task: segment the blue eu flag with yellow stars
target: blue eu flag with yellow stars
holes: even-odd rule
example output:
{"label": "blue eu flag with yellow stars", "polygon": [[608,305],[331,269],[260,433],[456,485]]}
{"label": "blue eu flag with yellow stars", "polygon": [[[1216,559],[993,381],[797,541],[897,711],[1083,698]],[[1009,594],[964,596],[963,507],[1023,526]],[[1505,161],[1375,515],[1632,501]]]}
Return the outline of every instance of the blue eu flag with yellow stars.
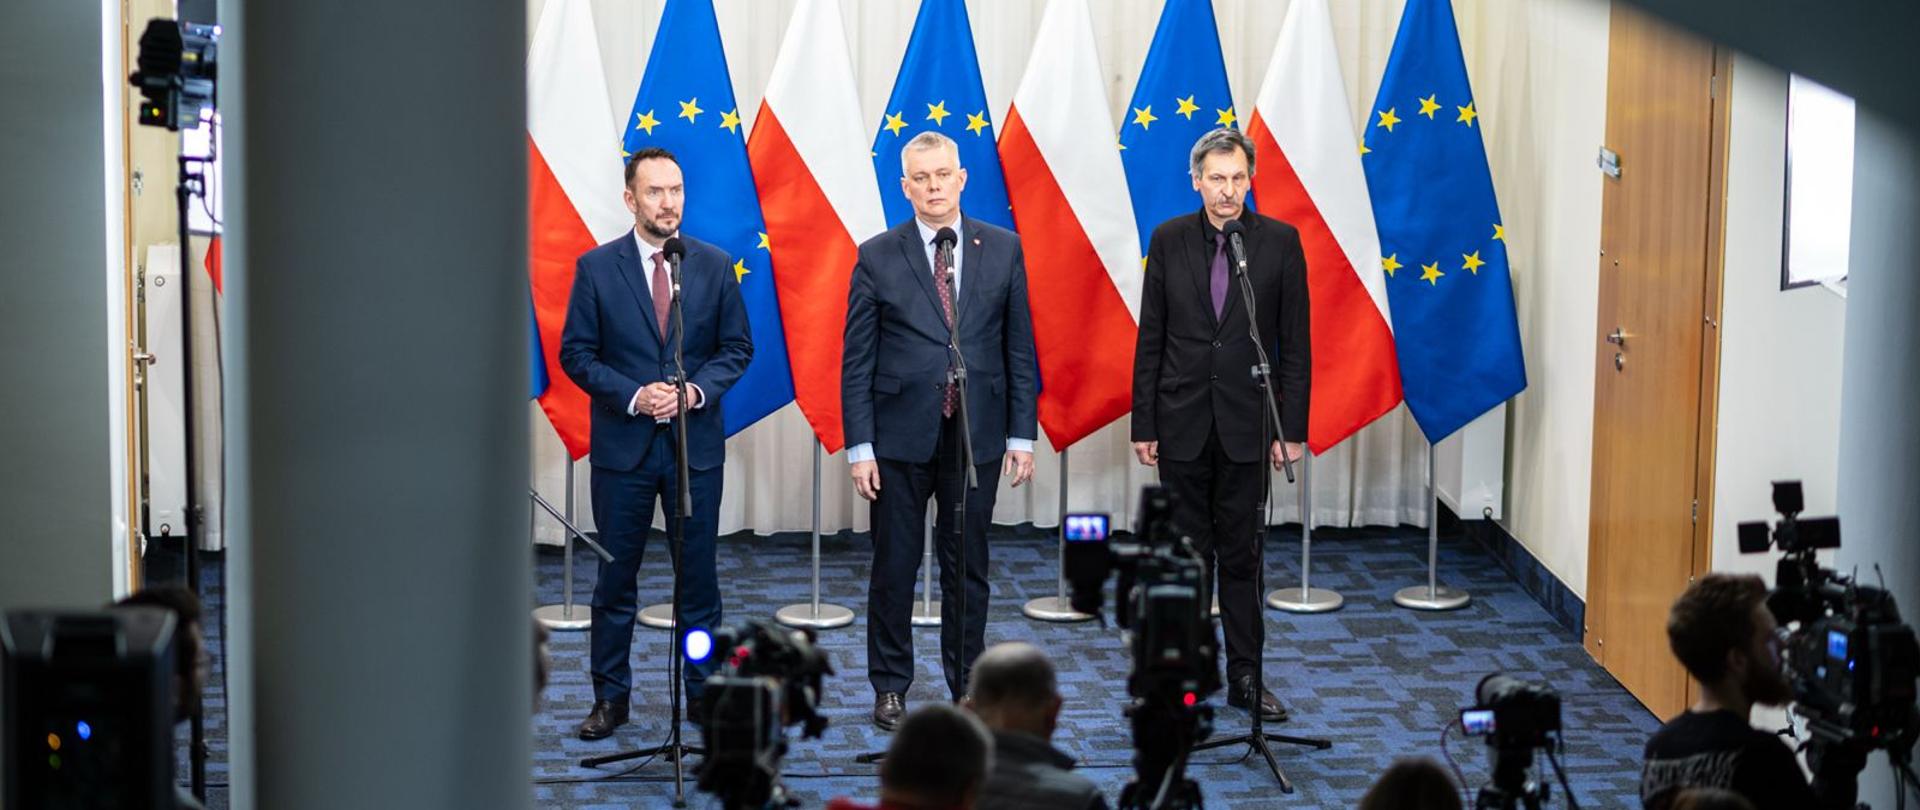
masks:
{"label": "blue eu flag with yellow stars", "polygon": [[1142,256],[1146,254],[1154,227],[1180,214],[1197,214],[1202,201],[1192,185],[1189,169],[1190,149],[1203,134],[1220,127],[1238,127],[1210,0],[1168,0],[1164,7],[1135,90],[1124,117],[1119,139],[1122,161],[1135,216]]}
{"label": "blue eu flag with yellow stars", "polygon": [[626,156],[646,147],[663,147],[676,154],[686,185],[682,232],[718,246],[735,259],[732,269],[739,283],[754,343],[753,357],[744,374],[722,399],[725,432],[729,437],[792,401],[794,396],[783,329],[771,269],[768,238],[745,146],[746,132],[739,115],[711,0],[668,0],[631,114],[626,118],[623,152]]}
{"label": "blue eu flag with yellow stars", "polygon": [[889,226],[901,224],[913,216],[911,204],[900,188],[902,173],[900,149],[923,130],[938,130],[958,143],[961,164],[968,176],[961,200],[962,215],[1013,230],[1014,225],[964,0],[923,0],[872,151],[885,218]]}
{"label": "blue eu flag with yellow stars", "polygon": [[1526,385],[1505,238],[1472,95],[1449,0],[1408,0],[1365,132],[1361,156],[1379,234],[1394,335],[1408,408],[1430,442],[1438,442],[1489,409],[1519,393]]}

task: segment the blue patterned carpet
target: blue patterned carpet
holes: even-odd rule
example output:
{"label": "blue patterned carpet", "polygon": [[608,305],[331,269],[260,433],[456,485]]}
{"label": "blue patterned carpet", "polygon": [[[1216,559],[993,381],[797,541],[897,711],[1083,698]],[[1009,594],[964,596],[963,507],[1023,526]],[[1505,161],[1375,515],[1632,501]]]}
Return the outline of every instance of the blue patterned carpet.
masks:
{"label": "blue patterned carpet", "polygon": [[[1330,739],[1334,746],[1325,752],[1280,745],[1276,752],[1297,793],[1284,796],[1262,762],[1222,750],[1199,753],[1189,769],[1210,807],[1353,807],[1376,775],[1399,756],[1442,756],[1442,732],[1483,675],[1496,670],[1554,687],[1563,698],[1568,777],[1582,807],[1636,807],[1639,751],[1658,721],[1585,655],[1575,635],[1555,622],[1479,546],[1460,538],[1442,538],[1441,581],[1473,594],[1470,607],[1447,613],[1416,613],[1392,605],[1393,591],[1425,582],[1425,532],[1402,528],[1316,531],[1313,584],[1341,592],[1347,605],[1331,614],[1299,615],[1267,611],[1267,681],[1295,718],[1269,731]],[[992,535],[993,589],[988,641],[1029,640],[1054,655],[1067,705],[1055,740],[1113,800],[1131,776],[1128,730],[1121,716],[1128,660],[1117,629],[1032,622],[1019,613],[1025,600],[1054,592],[1054,539],[1050,533],[996,526]],[[573,730],[591,703],[586,633],[557,633],[551,645],[554,675],[533,725],[535,797],[539,807],[586,808],[665,807],[672,794],[671,765],[657,760],[629,773],[630,762],[589,770],[577,765],[585,757],[659,744],[666,733],[666,632],[641,628],[635,638],[636,703],[633,720],[608,741],[582,742]],[[790,789],[805,807],[818,807],[834,796],[875,797],[876,768],[854,763],[856,754],[885,748],[887,737],[868,722],[872,696],[865,678],[864,617],[848,627],[821,633],[838,674],[829,679],[824,709],[832,724],[820,740],[796,740],[784,764]],[[804,535],[740,536],[723,539],[720,555],[728,621],[735,622],[808,599],[807,539]],[[844,534],[823,539],[824,600],[864,612],[869,544],[865,535]],[[945,697],[937,662],[937,628],[916,628],[918,674],[908,707]],[[1269,588],[1298,583],[1298,529],[1276,529],[1267,547]],[[224,704],[209,690],[210,806],[225,806]],[[1454,732],[1443,742],[1473,788],[1485,783],[1489,772],[1483,743]],[[561,555],[540,553],[537,592],[542,604],[560,601]],[[642,602],[665,601],[668,585],[666,557],[651,554],[642,581]],[[1247,717],[1216,695],[1218,735],[1244,731]],[[584,601],[596,576],[590,554],[576,560],[576,594]],[[720,806],[710,796],[692,795],[690,807]],[[1553,806],[1566,806],[1556,785]]]}

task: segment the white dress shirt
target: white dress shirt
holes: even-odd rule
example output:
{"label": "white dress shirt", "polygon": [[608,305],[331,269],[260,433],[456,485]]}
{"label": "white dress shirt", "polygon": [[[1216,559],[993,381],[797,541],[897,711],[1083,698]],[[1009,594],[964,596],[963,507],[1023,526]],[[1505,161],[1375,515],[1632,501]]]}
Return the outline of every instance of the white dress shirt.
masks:
{"label": "white dress shirt", "polygon": [[[952,249],[953,303],[957,314],[963,277],[963,257],[965,240],[957,238]],[[932,226],[916,217],[915,221],[926,255],[929,268],[935,266],[935,250],[934,240],[940,229]],[[849,447],[847,453],[848,463],[857,463],[875,460],[872,442],[867,442]],[[1034,440],[1007,436],[1006,445],[1008,451],[1032,453]],[[951,226],[957,235],[962,232],[963,220],[957,216],[955,222]]]}
{"label": "white dress shirt", "polygon": [[[637,226],[633,232],[633,238],[638,250],[641,266],[651,295],[652,288],[653,256],[661,251],[640,237]],[[690,409],[702,409],[706,403],[704,393],[697,385],[688,382]],[[644,389],[643,385],[631,398],[627,411],[629,416],[638,416],[640,412],[640,395]],[[647,312],[642,315],[650,323],[655,322],[654,312]],[[666,418],[656,418],[656,422],[663,423],[670,421]]]}

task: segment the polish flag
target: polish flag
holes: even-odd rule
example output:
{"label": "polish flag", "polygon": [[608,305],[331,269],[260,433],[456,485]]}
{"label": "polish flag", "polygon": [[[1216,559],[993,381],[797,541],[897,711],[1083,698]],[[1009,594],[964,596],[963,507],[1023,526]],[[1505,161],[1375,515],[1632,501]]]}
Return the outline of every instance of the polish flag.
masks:
{"label": "polish flag", "polygon": [[633,216],[624,208],[619,128],[611,113],[590,4],[581,0],[549,0],[537,24],[528,58],[530,276],[535,322],[550,385],[539,402],[574,460],[589,451],[590,400],[559,367],[558,354],[577,258],[600,243],[612,240],[633,227]]}
{"label": "polish flag", "polygon": [[748,141],[748,153],[765,220],[774,275],[787,342],[796,400],[827,452],[837,452],[844,444],[840,383],[847,300],[858,244],[886,229],[858,97],[837,0],[800,0],[788,27]]}
{"label": "polish flag", "polygon": [[1063,449],[1129,412],[1140,293],[1143,273],[1132,208],[1107,103],[1107,91],[1085,0],[1050,0],[1038,29],[1033,51],[1004,126],[999,147],[1014,219],[1023,242],[1040,378],[1039,419],[1054,447]]}
{"label": "polish flag", "polygon": [[1313,453],[1323,452],[1393,408],[1403,397],[1388,313],[1382,258],[1352,116],[1339,66],[1326,0],[1297,0],[1289,5],[1273,57],[1259,93],[1248,132],[1256,147],[1257,169],[1252,186],[1263,213],[1294,225],[1299,231],[1307,263],[1311,321],[1312,379],[1308,443]]}

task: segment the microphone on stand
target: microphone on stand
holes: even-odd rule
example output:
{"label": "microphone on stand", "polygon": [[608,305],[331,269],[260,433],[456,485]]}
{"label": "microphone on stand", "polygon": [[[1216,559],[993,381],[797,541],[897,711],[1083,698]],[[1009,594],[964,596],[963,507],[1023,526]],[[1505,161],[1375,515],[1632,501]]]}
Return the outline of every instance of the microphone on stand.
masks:
{"label": "microphone on stand", "polygon": [[[952,257],[953,248],[957,241],[957,235],[952,227],[942,227],[937,233],[934,239],[936,255],[947,268],[946,276],[943,281],[948,285],[950,299],[953,293],[954,271]],[[953,317],[957,320],[957,301],[954,302],[955,310]]]}
{"label": "microphone on stand", "polygon": [[1243,240],[1244,224],[1237,219],[1227,221],[1221,230],[1228,238],[1230,254],[1240,275],[1244,276],[1247,272],[1248,261]]}
{"label": "microphone on stand", "polygon": [[674,297],[679,298],[681,283],[680,266],[685,253],[685,246],[680,237],[674,236],[667,239],[663,244],[661,249],[665,256],[670,269],[670,281]]}

